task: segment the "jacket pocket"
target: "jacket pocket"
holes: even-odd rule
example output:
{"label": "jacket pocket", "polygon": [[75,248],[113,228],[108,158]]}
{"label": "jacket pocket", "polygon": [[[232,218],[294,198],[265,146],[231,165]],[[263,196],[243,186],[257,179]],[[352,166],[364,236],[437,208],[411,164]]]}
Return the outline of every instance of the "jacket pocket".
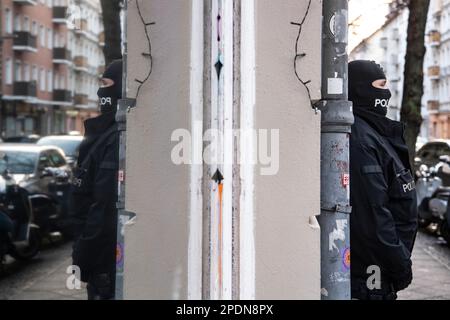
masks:
{"label": "jacket pocket", "polygon": [[92,191],[92,185],[91,180],[89,173],[89,168],[79,167],[74,170],[74,172],[71,183],[71,188],[73,193],[78,194],[90,194]]}
{"label": "jacket pocket", "polygon": [[395,176],[392,180],[390,187],[390,197],[396,199],[400,200],[404,199],[406,200],[410,200],[414,199],[414,197],[416,190],[415,182],[413,177],[411,171],[407,169],[403,169],[396,172]]}

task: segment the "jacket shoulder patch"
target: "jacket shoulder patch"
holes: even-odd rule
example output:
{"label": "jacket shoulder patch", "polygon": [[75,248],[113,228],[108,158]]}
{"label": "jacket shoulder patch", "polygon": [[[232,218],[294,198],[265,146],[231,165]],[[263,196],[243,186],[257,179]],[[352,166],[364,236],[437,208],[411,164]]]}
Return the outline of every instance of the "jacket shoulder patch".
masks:
{"label": "jacket shoulder patch", "polygon": [[110,161],[103,161],[100,165],[100,169],[109,169],[113,170],[118,169],[118,164],[114,162]]}
{"label": "jacket shoulder patch", "polygon": [[362,169],[362,173],[365,174],[374,174],[383,173],[382,167],[378,165],[369,165],[367,166],[363,166]]}

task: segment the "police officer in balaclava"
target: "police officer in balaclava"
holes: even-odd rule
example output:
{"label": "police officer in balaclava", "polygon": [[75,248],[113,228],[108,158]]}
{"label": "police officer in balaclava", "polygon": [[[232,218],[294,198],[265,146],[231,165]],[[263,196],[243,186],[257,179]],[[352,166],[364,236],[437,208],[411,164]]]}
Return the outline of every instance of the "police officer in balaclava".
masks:
{"label": "police officer in balaclava", "polygon": [[418,227],[415,186],[404,135],[404,124],[386,118],[391,93],[387,86],[387,80],[383,69],[373,61],[364,61],[360,60],[349,63],[349,98],[353,103],[355,122],[352,128],[350,148],[351,196],[352,213],[351,218],[351,249],[352,261],[351,276],[352,298],[363,300],[395,300],[398,292],[408,287],[412,280],[412,265],[411,256]]}
{"label": "police officer in balaclava", "polygon": [[122,96],[122,61],[118,60],[111,63],[103,74],[98,94],[101,114],[97,117],[85,121],[85,137],[80,147],[77,166],[74,172],[70,202],[70,215],[73,222],[75,239],[72,256],[74,265],[80,268],[81,280],[87,283],[88,299],[93,300],[106,300],[114,298],[115,288],[115,263],[116,241],[118,173],[119,134],[115,118],[118,101]]}

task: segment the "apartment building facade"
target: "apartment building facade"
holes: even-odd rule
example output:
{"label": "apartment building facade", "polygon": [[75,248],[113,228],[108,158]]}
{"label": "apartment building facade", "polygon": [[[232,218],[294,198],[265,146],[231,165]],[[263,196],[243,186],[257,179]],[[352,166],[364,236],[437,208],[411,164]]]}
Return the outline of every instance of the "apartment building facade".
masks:
{"label": "apartment building facade", "polygon": [[[424,120],[421,136],[428,139],[450,139],[450,133],[450,13],[450,0],[431,0],[425,41],[427,50],[424,65],[424,95],[422,101],[422,113]],[[367,59],[378,61],[383,67],[390,82],[390,88],[393,94],[388,115],[391,119],[399,120],[403,93],[403,84],[409,12],[406,6],[395,7],[393,2],[391,12],[386,22],[382,27],[360,43],[350,54],[350,60]]]}
{"label": "apartment building facade", "polygon": [[0,131],[3,137],[19,136],[33,133],[42,135],[57,134],[73,131],[82,131],[82,121],[97,114],[97,101],[95,92],[98,86],[98,76],[104,63],[102,49],[102,25],[100,5],[97,0],[1,0],[2,29],[1,66],[2,71],[1,84],[2,89],[1,104]]}
{"label": "apartment building facade", "polygon": [[426,75],[424,84],[425,88],[424,98],[423,102],[426,107],[429,114],[429,130],[431,138],[437,138],[450,139],[450,0],[432,0],[432,5],[428,20],[428,27],[427,52],[424,71]]}

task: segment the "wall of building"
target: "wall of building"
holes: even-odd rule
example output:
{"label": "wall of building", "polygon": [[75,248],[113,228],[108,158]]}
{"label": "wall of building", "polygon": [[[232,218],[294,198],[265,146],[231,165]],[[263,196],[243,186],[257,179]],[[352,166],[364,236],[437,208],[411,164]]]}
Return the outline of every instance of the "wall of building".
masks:
{"label": "wall of building", "polygon": [[[301,21],[309,1],[290,1],[257,0],[255,9],[256,25],[256,83],[255,124],[257,128],[280,128],[280,170],[275,176],[261,176],[256,169],[255,188],[255,275],[256,279],[255,298],[260,299],[320,299],[320,231],[314,228],[314,216],[320,213],[319,201],[320,189],[320,116],[312,110],[306,90],[296,77],[293,66],[296,38],[300,30],[290,23]],[[322,12],[321,1],[313,1],[300,37],[299,50],[308,54],[298,63],[298,73],[306,80],[311,80],[309,87],[313,99],[320,100],[321,68],[321,36],[320,17]]]}
{"label": "wall of building", "polygon": [[[126,299],[186,299],[188,294],[187,280],[188,275],[189,211],[189,167],[176,167],[171,160],[171,134],[178,128],[190,128],[190,67],[191,11],[192,1],[180,0],[171,1],[161,0],[142,1],[142,13],[146,22],[157,22],[150,28],[153,62],[153,71],[150,80],[142,89],[136,109],[129,113],[128,120],[126,209],[137,214],[136,222],[126,230],[125,267],[126,271],[124,292]],[[128,15],[128,35],[129,55],[128,59],[129,97],[136,96],[137,84],[133,79],[144,79],[149,69],[149,60],[143,57],[141,53],[149,51],[142,22],[139,17],[136,6],[130,3]]]}
{"label": "wall of building", "polygon": [[[308,12],[309,1],[281,0],[236,1],[232,2],[189,0],[152,0],[139,3],[144,22],[156,22],[149,27],[153,68],[150,78],[141,88],[136,107],[128,113],[126,189],[126,210],[138,215],[124,228],[125,240],[124,299],[218,299],[222,298],[247,299],[320,299],[320,234],[315,216],[320,214],[320,114],[312,110],[308,89],[313,100],[320,99],[321,31],[321,1],[312,1]],[[222,128],[279,130],[279,166],[272,175],[262,175],[267,166],[248,163],[218,166],[225,179],[220,187],[211,179],[217,165],[175,165],[170,157],[176,143],[170,140],[174,130],[184,128],[200,139],[204,129],[214,125],[224,115]],[[141,54],[149,50],[141,20],[135,2],[130,2],[128,12],[128,97],[135,97],[138,85],[134,79],[145,79],[150,62]],[[225,141],[222,145],[225,157],[236,158],[252,156],[257,146],[244,138],[232,142],[226,132],[222,131]],[[216,31],[220,34],[224,46],[222,75],[217,83]],[[297,73],[308,83],[307,88],[297,79],[294,67],[297,52],[307,54],[298,64]],[[217,29],[212,22],[222,2],[224,8],[221,27]],[[306,20],[299,38],[299,27],[290,22],[300,22],[306,13]],[[217,243],[218,230],[223,227],[222,246]],[[217,219],[220,212],[224,214],[222,227]],[[194,130],[196,121],[200,122],[200,134]],[[202,146],[201,141],[194,141],[192,147]],[[299,52],[295,51],[297,38]],[[205,151],[206,141],[200,151]],[[277,156],[275,144],[272,151]]]}
{"label": "wall of building", "polygon": [[[2,106],[1,134],[8,137],[34,133],[43,135],[55,133],[62,133],[74,129],[81,131],[82,127],[78,125],[79,121],[69,120],[81,109],[97,110],[97,100],[96,93],[98,86],[99,66],[104,64],[102,45],[99,40],[99,36],[102,31],[100,5],[98,0],[83,0],[69,3],[79,14],[74,16],[75,28],[70,27],[72,19],[68,17],[60,19],[56,23],[54,19],[54,7],[69,7],[68,0],[43,0],[29,1],[29,4],[18,3],[11,0],[3,0],[1,14],[2,28],[2,36],[10,37],[17,31],[26,31],[37,39],[37,44],[35,50],[19,50],[13,48],[13,39],[5,40],[2,47],[2,80],[0,84],[3,93]],[[36,81],[37,90],[36,95],[19,95],[14,93],[14,86],[17,81],[27,82]],[[64,62],[54,62],[54,48],[70,49],[71,55],[66,58]],[[82,54],[88,63],[86,70],[77,68],[74,57]],[[54,99],[54,90],[64,90],[70,97],[62,99]],[[88,95],[86,101],[80,105],[76,103],[77,97],[80,93]],[[86,20],[85,25],[77,22],[82,20]]]}

